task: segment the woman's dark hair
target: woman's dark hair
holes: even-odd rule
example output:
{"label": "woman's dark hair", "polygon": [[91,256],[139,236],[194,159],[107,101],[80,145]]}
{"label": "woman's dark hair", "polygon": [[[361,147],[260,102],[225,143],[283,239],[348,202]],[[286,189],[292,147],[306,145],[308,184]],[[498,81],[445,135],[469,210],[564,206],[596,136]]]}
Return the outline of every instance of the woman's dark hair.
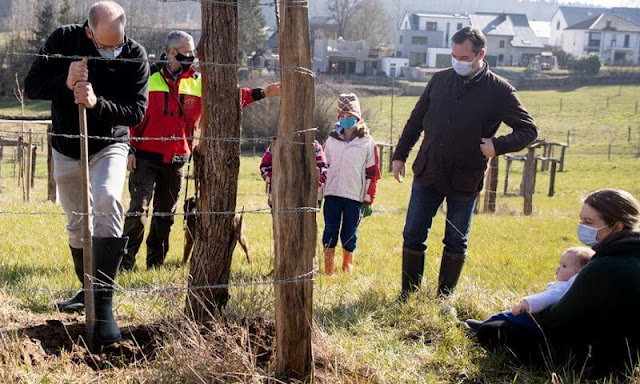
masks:
{"label": "woman's dark hair", "polygon": [[464,44],[468,39],[472,44],[474,53],[477,55],[481,50],[485,48],[487,41],[485,35],[477,27],[468,26],[463,28],[457,32],[453,35],[452,40],[453,44]]}
{"label": "woman's dark hair", "polygon": [[640,229],[640,204],[636,198],[628,192],[617,189],[602,189],[592,193],[583,201],[599,213],[602,219],[608,224],[614,224],[621,221],[625,229]]}

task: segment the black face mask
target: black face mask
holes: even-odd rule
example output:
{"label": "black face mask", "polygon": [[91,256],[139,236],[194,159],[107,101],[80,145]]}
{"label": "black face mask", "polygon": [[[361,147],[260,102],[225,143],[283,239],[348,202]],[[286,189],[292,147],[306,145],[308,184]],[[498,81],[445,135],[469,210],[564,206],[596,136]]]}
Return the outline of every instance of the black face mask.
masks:
{"label": "black face mask", "polygon": [[195,56],[185,56],[178,52],[175,57],[175,58],[180,64],[183,72],[184,72],[188,71],[195,59]]}

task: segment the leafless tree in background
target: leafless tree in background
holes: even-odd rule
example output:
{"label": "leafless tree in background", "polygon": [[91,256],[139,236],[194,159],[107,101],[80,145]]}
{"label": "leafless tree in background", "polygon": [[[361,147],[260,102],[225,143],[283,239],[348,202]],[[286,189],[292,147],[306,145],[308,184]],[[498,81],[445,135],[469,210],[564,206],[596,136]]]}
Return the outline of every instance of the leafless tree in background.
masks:
{"label": "leafless tree in background", "polygon": [[356,7],[351,21],[348,25],[347,37],[351,40],[365,40],[371,48],[378,47],[383,43],[391,43],[390,36],[392,36],[393,26],[392,17],[383,3],[379,0],[362,0]]}
{"label": "leafless tree in background", "polygon": [[338,36],[341,36],[347,40],[348,25],[353,21],[351,19],[356,11],[356,6],[363,0],[327,0],[327,7],[329,14],[336,22],[338,26]]}

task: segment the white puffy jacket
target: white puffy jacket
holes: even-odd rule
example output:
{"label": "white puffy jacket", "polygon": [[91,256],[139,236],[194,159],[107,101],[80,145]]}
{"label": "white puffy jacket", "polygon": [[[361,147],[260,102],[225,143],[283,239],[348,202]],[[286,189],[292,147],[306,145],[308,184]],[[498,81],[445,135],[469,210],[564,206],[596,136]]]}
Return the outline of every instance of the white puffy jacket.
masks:
{"label": "white puffy jacket", "polygon": [[[350,199],[368,204],[372,204],[375,191],[375,183],[379,177],[376,152],[376,144],[371,136],[357,137],[348,142],[334,129],[325,143],[325,156],[329,166],[326,182],[324,186],[324,196],[336,196]],[[367,177],[367,171],[371,172],[374,168],[376,172],[374,176]]]}

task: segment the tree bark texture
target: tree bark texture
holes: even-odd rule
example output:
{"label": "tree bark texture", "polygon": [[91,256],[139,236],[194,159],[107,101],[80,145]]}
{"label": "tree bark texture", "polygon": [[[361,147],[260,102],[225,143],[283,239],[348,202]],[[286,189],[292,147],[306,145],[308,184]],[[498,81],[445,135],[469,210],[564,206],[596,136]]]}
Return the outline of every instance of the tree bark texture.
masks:
{"label": "tree bark texture", "polygon": [[[233,226],[234,214],[209,214],[205,212],[235,212],[240,161],[240,145],[237,140],[240,136],[241,118],[240,99],[237,86],[238,28],[238,5],[236,0],[218,0],[228,4],[202,1],[202,34],[199,51],[201,62],[231,65],[215,65],[205,64],[201,66],[202,78],[202,137],[232,138],[232,141],[201,139],[194,152],[196,181],[199,186],[197,206],[197,212],[204,213],[196,217],[196,227],[194,251],[190,267],[189,288],[229,283],[232,255],[236,244]],[[188,292],[185,312],[195,321],[201,323],[211,320],[212,316],[225,306],[229,298],[228,287],[212,289],[195,289]]]}
{"label": "tree bark texture", "polygon": [[275,284],[276,328],[276,376],[308,382],[313,381],[313,357],[311,345],[312,319],[312,301],[313,283],[311,279],[317,238],[316,212],[290,212],[297,207],[317,207],[318,172],[316,167],[313,131],[298,135],[293,132],[311,128],[314,105],[314,79],[310,74],[290,69],[293,67],[302,67],[311,70],[308,8],[283,5],[281,9],[280,42],[280,57],[282,88],[278,132],[279,136],[274,145],[273,172],[275,266],[276,282],[307,275],[293,283]]}

